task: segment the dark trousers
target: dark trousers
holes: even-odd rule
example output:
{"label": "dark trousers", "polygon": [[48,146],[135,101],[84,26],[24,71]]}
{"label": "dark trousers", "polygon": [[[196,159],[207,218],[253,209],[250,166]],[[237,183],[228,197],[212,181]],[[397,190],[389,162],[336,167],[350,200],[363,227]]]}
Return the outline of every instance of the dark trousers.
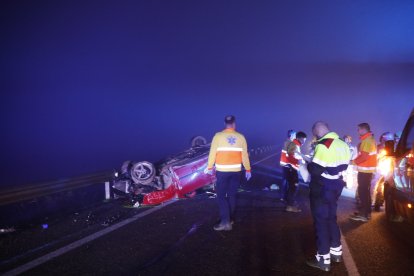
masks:
{"label": "dark trousers", "polygon": [[288,188],[289,186],[287,180],[289,172],[289,167],[287,166],[283,166],[282,169],[283,175],[281,191],[281,197],[285,200],[283,201],[287,202],[288,196]]}
{"label": "dark trousers", "polygon": [[288,169],[284,170],[284,174],[286,174],[286,175],[287,191],[286,195],[287,205],[291,206],[295,205],[295,201],[298,189],[298,185],[299,183],[298,178],[298,174],[297,170],[296,170],[290,166],[286,166],[288,167],[283,167]]}
{"label": "dark trousers", "polygon": [[217,200],[219,208],[220,216],[222,224],[226,224],[230,223],[230,217],[234,215],[235,208],[236,204],[236,196],[237,190],[240,184],[241,178],[241,172],[221,172],[217,171],[216,174],[217,181],[216,184]]}
{"label": "dark trousers", "polygon": [[358,172],[358,177],[357,175],[358,183],[358,194],[360,199],[360,203],[359,212],[361,216],[368,217],[371,213],[371,192],[370,192],[373,173],[366,173]]}
{"label": "dark trousers", "polygon": [[345,184],[343,180],[323,180],[323,182],[311,181],[310,186],[310,205],[313,218],[317,244],[318,254],[324,255],[330,253],[330,248],[339,247],[341,244],[340,239],[341,237],[340,230],[337,223],[337,202],[340,195]]}

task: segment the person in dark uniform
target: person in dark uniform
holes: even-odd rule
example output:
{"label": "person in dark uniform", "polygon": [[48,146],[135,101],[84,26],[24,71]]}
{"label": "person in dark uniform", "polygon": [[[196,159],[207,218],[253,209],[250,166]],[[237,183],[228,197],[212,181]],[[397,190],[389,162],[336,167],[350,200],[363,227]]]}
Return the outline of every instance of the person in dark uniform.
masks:
{"label": "person in dark uniform", "polygon": [[317,253],[313,259],[307,261],[307,265],[326,271],[330,271],[331,266],[331,262],[342,262],[342,251],[340,230],[337,224],[337,202],[345,184],[341,174],[347,169],[351,157],[348,145],[343,141],[339,137],[336,133],[330,131],[328,125],[324,122],[317,122],[313,125],[312,132],[318,138],[314,155],[308,166],[308,169],[311,176],[310,189],[310,201],[311,211],[313,218],[317,244]]}

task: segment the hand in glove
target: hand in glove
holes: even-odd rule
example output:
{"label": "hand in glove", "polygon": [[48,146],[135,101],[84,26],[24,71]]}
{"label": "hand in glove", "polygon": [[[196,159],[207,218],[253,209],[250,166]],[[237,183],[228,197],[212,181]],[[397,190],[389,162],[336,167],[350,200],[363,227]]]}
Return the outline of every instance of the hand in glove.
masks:
{"label": "hand in glove", "polygon": [[212,175],[213,173],[213,169],[212,168],[208,169],[210,168],[206,168],[204,171],[204,174],[207,174]]}
{"label": "hand in glove", "polygon": [[251,177],[251,172],[250,171],[246,171],[245,176],[247,181],[249,181],[249,180]]}

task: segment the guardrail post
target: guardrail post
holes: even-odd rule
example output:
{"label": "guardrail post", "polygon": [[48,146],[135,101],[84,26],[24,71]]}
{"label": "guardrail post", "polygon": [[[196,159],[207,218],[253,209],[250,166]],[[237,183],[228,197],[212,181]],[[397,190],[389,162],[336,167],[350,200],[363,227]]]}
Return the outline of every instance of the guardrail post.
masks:
{"label": "guardrail post", "polygon": [[108,200],[110,199],[110,184],[107,180],[107,182],[105,182],[105,199]]}

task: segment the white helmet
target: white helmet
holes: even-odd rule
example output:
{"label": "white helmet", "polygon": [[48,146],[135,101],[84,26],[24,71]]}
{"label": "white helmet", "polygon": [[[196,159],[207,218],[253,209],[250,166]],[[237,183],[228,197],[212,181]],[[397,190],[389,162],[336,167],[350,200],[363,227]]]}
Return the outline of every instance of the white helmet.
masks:
{"label": "white helmet", "polygon": [[384,132],[380,137],[380,142],[383,142],[390,141],[394,140],[394,134],[390,132]]}
{"label": "white helmet", "polygon": [[296,137],[296,131],[295,131],[291,129],[289,131],[288,129],[287,135],[289,139],[293,141]]}

